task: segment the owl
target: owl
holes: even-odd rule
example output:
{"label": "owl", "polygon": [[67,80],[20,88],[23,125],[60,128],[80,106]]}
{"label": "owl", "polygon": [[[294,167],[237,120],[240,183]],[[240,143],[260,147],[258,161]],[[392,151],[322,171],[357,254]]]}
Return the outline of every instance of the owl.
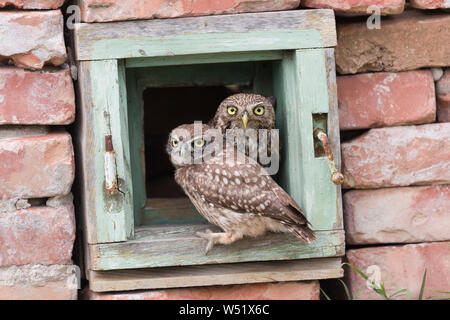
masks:
{"label": "owl", "polygon": [[[208,124],[217,129],[220,129],[223,135],[227,135],[228,140],[238,147],[238,150],[258,161],[262,166],[268,166],[270,160],[279,162],[279,141],[272,138],[278,138],[271,129],[275,129],[275,112],[274,107],[275,101],[274,97],[265,97],[257,94],[245,93],[240,93],[230,96],[222,101],[218,108],[214,117]],[[267,129],[267,136],[261,136],[259,129]],[[268,157],[264,160],[262,157]]]}
{"label": "owl", "polygon": [[228,245],[246,236],[251,237],[257,237],[268,231],[275,232],[290,232],[300,239],[310,243],[315,239],[315,234],[310,228],[301,208],[265,171],[263,167],[254,160],[239,152],[236,147],[226,143],[220,131],[205,124],[193,125],[180,125],[170,133],[167,149],[171,161],[175,168],[175,179],[190,199],[198,211],[202,215],[211,223],[221,228],[224,232],[200,232],[196,235],[207,240],[205,254],[216,244]]}

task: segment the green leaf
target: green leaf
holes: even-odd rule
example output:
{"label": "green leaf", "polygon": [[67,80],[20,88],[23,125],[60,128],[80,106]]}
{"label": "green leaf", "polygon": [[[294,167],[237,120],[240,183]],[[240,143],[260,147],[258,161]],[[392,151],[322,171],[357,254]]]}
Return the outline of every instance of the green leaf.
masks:
{"label": "green leaf", "polygon": [[366,280],[367,280],[371,281],[366,274],[353,265],[349,263],[342,263],[341,267],[345,265],[347,265],[354,269],[356,271]]}
{"label": "green leaf", "polygon": [[364,288],[365,287],[361,287],[355,294],[353,297],[353,300],[357,300],[357,299],[359,295],[362,291]]}
{"label": "green leaf", "polygon": [[424,292],[426,279],[427,269],[425,269],[422,281],[421,288],[419,295],[418,300],[423,300],[423,296]]}
{"label": "green leaf", "polygon": [[324,295],[327,300],[331,300],[331,299],[325,292],[321,287],[320,289],[321,293]]}
{"label": "green leaf", "polygon": [[346,284],[340,279],[338,279],[342,284],[346,293],[348,300],[353,300],[350,292]]}
{"label": "green leaf", "polygon": [[388,297],[390,298],[390,299],[400,294],[405,292],[408,293],[408,297],[409,295],[409,290],[407,289],[402,289],[397,291]]}
{"label": "green leaf", "polygon": [[441,291],[437,290],[436,292],[447,294],[450,294],[450,291]]}

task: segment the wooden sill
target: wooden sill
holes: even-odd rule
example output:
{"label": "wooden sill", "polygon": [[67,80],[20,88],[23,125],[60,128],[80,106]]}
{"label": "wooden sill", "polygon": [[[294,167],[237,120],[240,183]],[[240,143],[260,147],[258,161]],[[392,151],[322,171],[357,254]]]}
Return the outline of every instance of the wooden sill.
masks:
{"label": "wooden sill", "polygon": [[317,240],[312,244],[306,244],[290,234],[280,233],[269,233],[264,236],[255,238],[246,238],[227,246],[217,245],[205,256],[204,251],[206,241],[195,235],[197,231],[204,231],[209,228],[213,231],[218,229],[210,224],[205,223],[201,224],[175,225],[163,225],[139,227],[135,229],[135,239],[122,242],[89,245],[92,270],[109,270],[177,266],[229,263],[257,261],[283,260],[317,258],[339,256],[344,255],[344,230],[320,231],[316,232]]}
{"label": "wooden sill", "polygon": [[90,289],[96,292],[118,291],[144,289],[160,289],[186,287],[220,285],[245,284],[254,283],[326,279],[342,277],[341,258],[324,258],[319,259],[241,263],[222,265],[194,266],[128,270],[106,271],[91,271],[89,275]]}

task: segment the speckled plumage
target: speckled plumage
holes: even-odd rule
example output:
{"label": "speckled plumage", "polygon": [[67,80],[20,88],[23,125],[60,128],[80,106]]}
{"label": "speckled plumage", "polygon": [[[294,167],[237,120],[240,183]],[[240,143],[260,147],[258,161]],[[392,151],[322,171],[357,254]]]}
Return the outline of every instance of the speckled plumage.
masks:
{"label": "speckled plumage", "polygon": [[[170,136],[168,147],[171,160],[176,168],[175,179],[189,197],[199,212],[210,222],[220,227],[225,232],[221,233],[206,232],[198,235],[208,240],[207,251],[216,243],[229,244],[245,236],[255,237],[263,234],[267,231],[282,232],[291,232],[301,239],[309,243],[315,239],[314,233],[308,226],[308,222],[298,204],[280,187],[275,182],[256,161],[238,152],[235,146],[225,145],[214,152],[212,157],[202,156],[201,161],[196,164],[184,163],[188,157],[194,157],[194,142],[201,138],[206,141],[203,151],[208,145],[212,150],[222,138],[219,130],[213,130],[207,125],[203,125],[201,134],[194,135],[194,125],[183,125],[173,130]],[[175,138],[178,142],[177,148],[170,144]],[[196,160],[201,159],[197,156]]]}
{"label": "speckled plumage", "polygon": [[[231,96],[222,101],[218,108],[214,117],[210,122],[209,125],[215,128],[220,129],[223,135],[228,134],[234,135],[236,138],[233,144],[238,146],[239,150],[254,159],[264,166],[269,164],[261,162],[260,154],[271,156],[274,161],[279,161],[279,146],[274,144],[274,150],[271,150],[271,129],[275,129],[275,113],[274,106],[275,100],[273,97],[267,98],[258,94],[246,93],[239,93]],[[267,141],[261,141],[260,136],[252,136],[249,129],[267,129]],[[264,109],[264,114],[258,116],[254,111],[257,106],[262,106]],[[234,106],[239,110],[234,114],[229,114],[226,109],[230,106]],[[248,122],[245,126],[242,120],[244,113],[248,116]],[[244,138],[245,136],[245,146],[241,146]]]}

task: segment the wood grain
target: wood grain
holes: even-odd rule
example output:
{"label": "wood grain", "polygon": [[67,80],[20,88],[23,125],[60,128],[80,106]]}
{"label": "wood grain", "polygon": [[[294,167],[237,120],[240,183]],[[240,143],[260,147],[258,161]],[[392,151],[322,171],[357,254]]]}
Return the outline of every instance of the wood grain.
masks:
{"label": "wood grain", "polygon": [[[128,123],[126,111],[126,100],[124,84],[124,70],[122,65],[115,60],[80,62],[79,77],[82,96],[81,100],[80,113],[83,120],[81,137],[83,142],[81,156],[85,167],[82,173],[84,186],[81,191],[84,200],[82,209],[85,217],[87,239],[88,243],[101,243],[119,241],[124,241],[133,237],[134,229],[131,200],[132,194],[131,176],[129,163],[130,159],[128,144]],[[120,193],[112,196],[108,195],[105,190],[104,163],[105,135],[109,129],[111,132],[115,154]],[[116,116],[105,117],[105,113]]]}
{"label": "wood grain", "polygon": [[90,289],[96,292],[101,292],[146,289],[163,289],[167,288],[238,284],[286,281],[311,280],[335,278],[343,277],[343,271],[341,267],[341,258],[323,258],[319,259],[299,260],[275,262],[263,262],[241,263],[221,265],[193,266],[127,270],[111,271],[91,271],[90,278]]}
{"label": "wood grain", "polygon": [[344,236],[343,231],[317,231],[317,240],[308,245],[299,240],[290,234],[278,234],[270,233],[262,237],[245,239],[228,246],[216,245],[208,255],[204,255],[205,241],[194,234],[198,231],[213,230],[219,230],[218,228],[208,224],[193,224],[187,225],[150,226],[135,228],[136,235],[134,240],[118,243],[90,245],[90,254],[92,261],[91,270],[108,270],[138,268],[208,264],[229,263],[255,261],[284,260],[340,256],[344,255]]}
{"label": "wood grain", "polygon": [[322,47],[331,47],[336,45],[336,35],[334,15],[333,10],[303,10],[280,12],[254,13],[244,14],[156,20],[132,21],[113,23],[91,24],[75,24],[74,35],[76,60],[114,59],[165,56],[185,54],[249,51],[259,51]]}

